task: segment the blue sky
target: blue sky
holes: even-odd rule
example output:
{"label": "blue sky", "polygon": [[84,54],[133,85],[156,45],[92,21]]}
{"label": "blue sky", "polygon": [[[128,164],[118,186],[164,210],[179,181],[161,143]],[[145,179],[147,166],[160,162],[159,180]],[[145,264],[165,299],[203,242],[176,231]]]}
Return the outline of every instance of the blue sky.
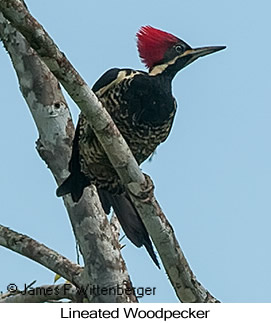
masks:
{"label": "blue sky", "polygon": [[[226,50],[198,60],[177,75],[172,86],[178,102],[178,111],[172,132],[166,143],[160,146],[152,162],[147,162],[141,167],[153,178],[156,188],[156,196],[173,227],[185,254],[199,281],[215,296],[223,302],[269,302],[271,281],[270,236],[271,221],[270,217],[271,163],[270,140],[271,135],[270,84],[270,2],[266,0],[259,2],[250,1],[243,3],[231,0],[222,3],[214,0],[196,1],[173,0],[165,2],[139,0],[131,3],[123,0],[91,2],[79,0],[75,3],[62,0],[41,2],[26,0],[29,9],[49,33],[90,85],[106,70],[112,67],[128,67],[144,69],[136,51],[135,34],[141,25],[150,25],[171,32],[195,47],[210,45],[228,45]],[[0,223],[20,232],[27,234],[76,262],[75,244],[70,224],[61,200],[55,196],[56,185],[52,176],[34,149],[37,131],[29,111],[19,91],[16,77],[5,50],[1,47],[0,54],[1,113],[0,144],[1,149],[0,172],[0,194],[1,206]],[[141,302],[173,302],[178,301],[163,269],[159,271],[150,260],[144,249],[137,249],[127,241],[123,254],[135,287],[156,287],[156,296],[142,298]],[[36,279],[39,285],[53,282],[53,273],[37,264],[1,247],[0,290],[4,291],[8,283],[16,283],[20,288]],[[75,122],[79,112],[78,108],[69,100]]]}

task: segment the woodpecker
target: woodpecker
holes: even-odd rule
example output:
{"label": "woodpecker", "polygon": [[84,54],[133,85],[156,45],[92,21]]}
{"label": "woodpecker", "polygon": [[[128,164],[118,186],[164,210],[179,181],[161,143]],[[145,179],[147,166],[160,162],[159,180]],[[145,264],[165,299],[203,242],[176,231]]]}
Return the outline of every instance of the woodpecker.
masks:
{"label": "woodpecker", "polygon": [[[200,57],[222,50],[225,46],[204,47],[193,49],[186,42],[167,32],[148,26],[142,26],[137,34],[137,46],[141,60],[148,67],[148,72],[126,68],[113,68],[104,73],[93,86],[93,91],[111,116],[130,148],[139,165],[148,158],[156,149],[159,144],[165,141],[171,130],[177,106],[176,101],[172,94],[172,81],[176,73]],[[142,221],[134,207],[119,178],[91,127],[83,114],[81,113],[75,133],[71,158],[69,164],[70,176],[57,188],[57,196],[62,196],[70,193],[74,202],[78,202],[82,196],[84,188],[92,183],[96,186],[104,211],[108,215],[112,206],[126,235],[138,248],[144,245],[156,265],[160,268],[148,233]]]}

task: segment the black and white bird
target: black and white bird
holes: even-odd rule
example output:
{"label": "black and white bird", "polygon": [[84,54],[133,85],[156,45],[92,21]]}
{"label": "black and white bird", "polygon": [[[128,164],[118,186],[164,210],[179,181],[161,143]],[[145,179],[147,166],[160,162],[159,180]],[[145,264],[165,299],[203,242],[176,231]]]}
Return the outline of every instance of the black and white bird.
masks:
{"label": "black and white bird", "polygon": [[[176,101],[172,94],[172,80],[179,71],[200,57],[222,50],[226,46],[219,46],[205,47],[193,49],[186,42],[171,34],[149,26],[144,26],[137,32],[137,45],[140,57],[148,69],[148,72],[126,68],[113,68],[104,73],[93,86],[93,90],[98,98],[109,113],[128,144],[139,165],[148,158],[156,149],[158,145],[166,140],[171,130],[177,106]],[[132,204],[116,172],[84,115],[81,113],[74,137],[72,154],[69,166],[70,176],[57,188],[57,197],[70,193],[74,202],[78,202],[82,195],[85,187],[91,184],[96,185],[104,211],[108,214],[112,206],[126,235],[138,248],[144,245],[156,265],[159,266],[149,235],[143,223]]]}

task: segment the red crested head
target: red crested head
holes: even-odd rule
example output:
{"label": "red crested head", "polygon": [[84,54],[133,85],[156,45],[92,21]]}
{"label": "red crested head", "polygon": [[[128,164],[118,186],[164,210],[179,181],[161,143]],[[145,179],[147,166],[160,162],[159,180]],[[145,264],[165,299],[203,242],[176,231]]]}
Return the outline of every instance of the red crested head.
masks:
{"label": "red crested head", "polygon": [[142,26],[136,35],[137,37],[137,45],[140,57],[142,61],[149,69],[153,67],[157,62],[163,61],[164,55],[169,48],[181,40],[175,36],[171,34],[149,26]]}

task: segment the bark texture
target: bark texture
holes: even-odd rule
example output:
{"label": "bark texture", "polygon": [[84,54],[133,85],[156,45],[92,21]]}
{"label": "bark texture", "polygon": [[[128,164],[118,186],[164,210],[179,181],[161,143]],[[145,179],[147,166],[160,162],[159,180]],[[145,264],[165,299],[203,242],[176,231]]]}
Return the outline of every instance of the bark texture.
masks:
{"label": "bark texture", "polygon": [[[179,299],[184,302],[218,302],[215,298],[197,281],[182,252],[171,226],[167,220],[153,194],[153,185],[151,179],[143,176],[129,148],[107,112],[101,105],[92,91],[64,55],[57,47],[44,29],[30,14],[20,0],[1,0],[0,9],[13,26],[24,35],[30,45],[35,51],[63,86],[87,118],[112,163],[126,187],[157,249],[167,273]],[[65,204],[69,212],[73,227],[86,263],[90,265],[84,271],[88,276],[99,280],[99,271],[93,272],[90,263],[97,260],[89,250],[100,247],[101,243],[106,246],[104,250],[105,254],[100,253],[99,270],[105,270],[104,276],[111,278],[106,280],[111,282],[118,280],[115,274],[120,273],[127,276],[124,264],[119,255],[119,249],[117,240],[112,238],[112,234],[106,234],[111,231],[103,214],[101,219],[102,210],[94,190],[87,189],[82,200],[75,207],[70,198],[65,198]],[[62,130],[64,135],[61,139],[54,135],[54,129],[47,129],[55,140],[62,144],[70,141],[71,122],[65,119]],[[44,144],[45,140],[40,140],[41,144],[38,148],[43,158],[50,155],[51,150]],[[67,176],[66,166],[62,164],[58,171],[57,181]],[[86,216],[83,211],[89,208],[95,214],[91,218]],[[53,101],[51,107],[53,116],[59,113]],[[50,168],[52,169],[51,158],[45,158]],[[93,204],[88,203],[91,197]],[[66,109],[65,102],[62,111]],[[10,43],[6,40],[6,47]],[[96,233],[97,228],[102,229]],[[80,227],[80,234],[77,233]]]}
{"label": "bark texture", "polygon": [[[74,129],[69,110],[61,91],[58,81],[22,35],[8,23],[1,13],[0,20],[0,36],[12,60],[20,84],[20,88],[32,114],[39,132],[39,138],[37,142],[37,150],[52,172],[58,183],[63,181],[68,175],[67,167],[71,152],[71,147]],[[85,266],[80,279],[80,286],[87,286],[96,285],[110,287],[121,285],[125,282],[124,286],[131,285],[130,279],[124,262],[121,256],[119,244],[112,233],[110,225],[98,199],[95,188],[85,189],[85,193],[79,204],[73,203],[70,197],[65,197],[64,200],[80,250],[83,256]],[[137,299],[132,295],[93,295],[89,294],[89,301],[96,302],[133,302]],[[49,268],[56,272],[53,268]]]}

